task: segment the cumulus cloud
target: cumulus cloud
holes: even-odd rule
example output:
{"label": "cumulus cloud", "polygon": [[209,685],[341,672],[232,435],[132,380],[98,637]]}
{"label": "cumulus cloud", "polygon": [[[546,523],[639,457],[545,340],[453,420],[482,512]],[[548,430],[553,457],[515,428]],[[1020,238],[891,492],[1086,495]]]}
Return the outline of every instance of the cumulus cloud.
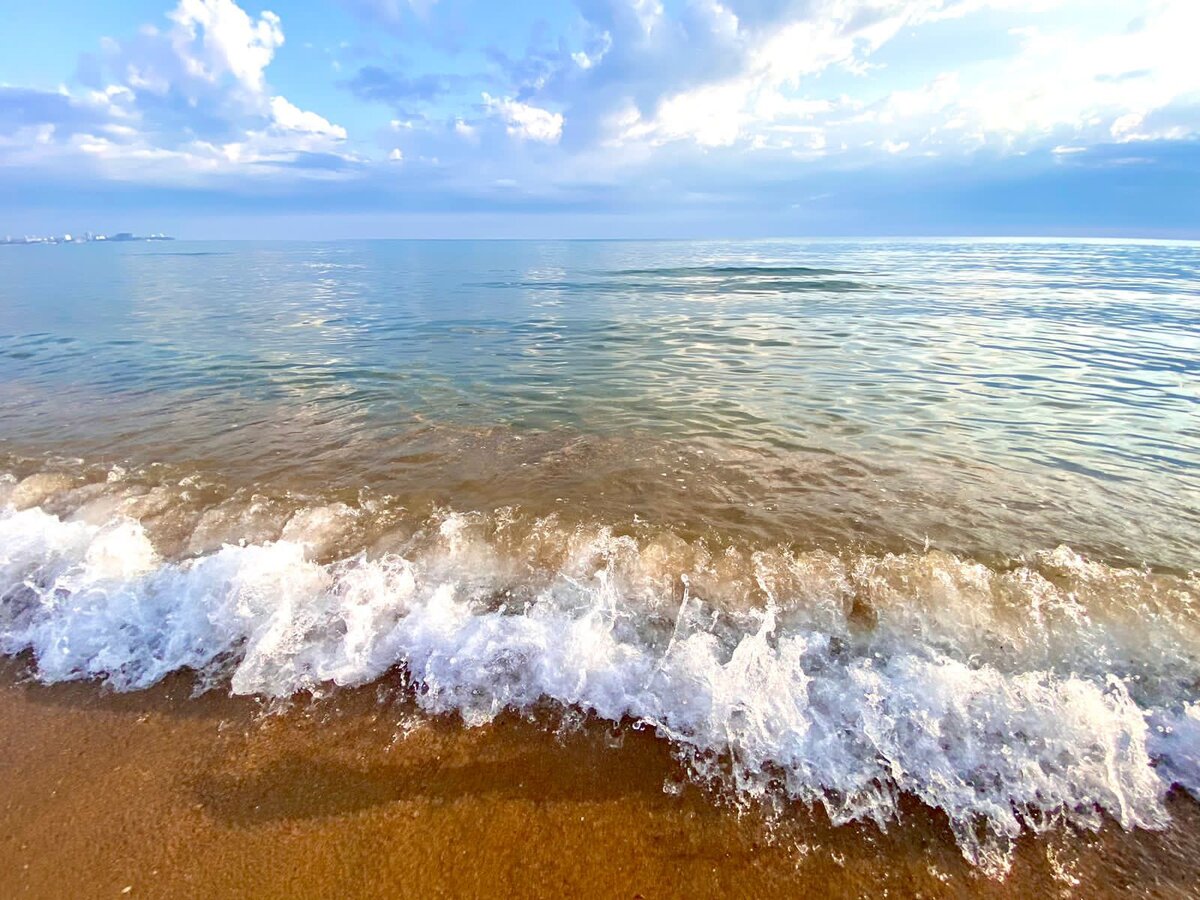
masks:
{"label": "cumulus cloud", "polygon": [[214,82],[228,72],[251,92],[260,92],[264,85],[264,71],[284,39],[280,18],[273,12],[265,11],[256,22],[232,0],[182,0],[168,16],[176,25],[168,38],[189,74]]}
{"label": "cumulus cloud", "polygon": [[457,136],[469,141],[476,141],[478,138],[478,129],[460,118],[456,118],[454,125],[454,130]]}
{"label": "cumulus cloud", "polygon": [[[48,91],[0,86],[0,163],[47,171],[80,170],[130,182],[208,184],[234,173],[259,182],[289,178],[289,185],[356,178],[363,195],[384,195],[375,188],[405,184],[405,196],[442,191],[447,203],[606,204],[622,192],[659,203],[735,202],[783,197],[806,180],[818,182],[844,170],[895,172],[935,155],[952,162],[1018,160],[1040,154],[1047,166],[1098,166],[1102,147],[1140,144],[1119,159],[1158,158],[1147,145],[1200,139],[1200,68],[1193,63],[1192,35],[1200,33],[1200,4],[1193,0],[574,0],[576,17],[541,22],[540,10],[507,8],[501,37],[480,23],[464,22],[456,5],[404,0],[342,0],[375,27],[371,39],[356,45],[354,69],[342,77],[350,112],[300,108],[272,65],[285,41],[285,22],[269,11],[250,13],[233,0],[162,0],[176,5],[160,21],[119,40],[107,40],[81,62],[74,87]],[[828,191],[806,183],[804,198]]]}
{"label": "cumulus cloud", "polygon": [[284,131],[331,137],[343,141],[347,136],[346,130],[340,126],[332,124],[327,120],[314,112],[301,110],[281,96],[276,96],[271,99],[271,109],[274,125]]}
{"label": "cumulus cloud", "polygon": [[562,134],[564,119],[563,115],[509,98],[496,98],[485,92],[482,96],[486,107],[490,112],[500,117],[506,124],[506,131],[512,137],[546,143],[557,143]]}
{"label": "cumulus cloud", "polygon": [[[669,11],[653,0],[579,0],[585,27],[582,47],[532,52],[524,59],[500,59],[522,103],[562,108],[570,147],[691,144],[703,150],[742,148],[791,152],[797,156],[907,145],[923,152],[972,151],[988,143],[1009,146],[1070,138],[1069,132],[1119,140],[1196,134],[1195,121],[1179,112],[1200,87],[1188,37],[1199,30],[1200,4],[1185,0],[1106,4],[1102,10],[1083,0],[698,0]],[[984,11],[1013,20],[1005,39],[1018,49],[1008,61],[944,72],[920,87],[896,90],[880,55],[890,44],[919,29],[941,27]],[[1039,16],[1066,9],[1076,14],[1054,18],[1049,28],[1031,25]],[[831,93],[822,83],[832,76],[841,89]],[[1086,24],[1081,34],[1070,22]]]}
{"label": "cumulus cloud", "polygon": [[849,121],[858,134],[881,130],[944,151],[991,146],[1024,149],[1037,145],[1065,146],[1079,142],[1095,143],[1184,138],[1200,134],[1200,68],[1195,66],[1192,36],[1200,27],[1200,6],[1185,0],[1168,0],[1152,4],[1142,16],[1122,21],[1122,27],[1086,35],[1071,27],[1050,30],[1031,26],[1013,30],[1020,50],[982,78],[958,73],[944,73],[918,89],[893,92]]}
{"label": "cumulus cloud", "polygon": [[[232,0],[179,0],[162,27],[150,23],[126,40],[104,39],[98,53],[87,56],[80,67],[83,88],[71,91],[14,93],[0,90],[0,127],[36,128],[44,138],[35,151],[44,164],[78,155],[80,163],[112,177],[185,181],[201,175],[232,171],[240,166],[293,162],[301,154],[335,154],[347,135],[344,128],[268,90],[267,69],[285,38],[280,17],[267,10],[254,19]],[[9,163],[33,164],[33,145],[9,140],[1,150]]]}
{"label": "cumulus cloud", "polygon": [[89,102],[89,98],[74,98],[66,90],[50,91],[0,85],[0,134],[13,134],[21,129],[47,126],[52,129],[65,128],[68,132],[72,131],[98,128],[110,118],[106,98],[98,102]]}

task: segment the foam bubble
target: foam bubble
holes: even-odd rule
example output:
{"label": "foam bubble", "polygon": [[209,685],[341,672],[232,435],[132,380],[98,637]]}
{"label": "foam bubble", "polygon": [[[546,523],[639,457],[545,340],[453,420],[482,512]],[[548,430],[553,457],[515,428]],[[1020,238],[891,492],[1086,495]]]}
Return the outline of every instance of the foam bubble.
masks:
{"label": "foam bubble", "polygon": [[[36,507],[0,511],[0,652],[32,652],[38,677],[48,682],[96,677],[121,690],[141,689],[182,668],[227,681],[234,693],[284,697],[299,691],[368,683],[400,665],[426,711],[458,713],[470,725],[550,700],[614,722],[632,720],[655,728],[673,743],[696,777],[728,786],[743,801],[780,796],[824,806],[836,823],[865,818],[887,826],[905,792],[946,813],[966,856],[991,871],[1004,871],[1020,831],[1061,822],[1096,828],[1102,811],[1126,827],[1162,827],[1168,819],[1162,800],[1173,782],[1200,789],[1200,715],[1194,697],[1200,645],[1190,611],[1195,580],[1105,567],[1064,549],[1003,572],[941,552],[878,556],[793,553],[785,548],[716,549],[666,533],[638,538],[601,525],[566,528],[552,518],[521,524],[516,514],[441,513],[418,527],[391,552],[320,561],[359,514],[345,506],[307,507],[287,515],[255,499],[248,513],[226,504],[217,507],[230,528],[271,522],[269,539],[220,545],[192,559],[169,559],[157,552],[143,523],[117,510],[104,522],[95,513],[64,519]],[[196,525],[207,543],[224,533],[202,516]]]}

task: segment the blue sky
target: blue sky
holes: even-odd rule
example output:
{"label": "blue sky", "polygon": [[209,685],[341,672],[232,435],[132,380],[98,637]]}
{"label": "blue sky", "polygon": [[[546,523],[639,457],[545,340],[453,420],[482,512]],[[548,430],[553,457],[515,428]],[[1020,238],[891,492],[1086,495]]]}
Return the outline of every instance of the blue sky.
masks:
{"label": "blue sky", "polygon": [[44,0],[10,6],[0,38],[0,234],[68,230],[166,230],[193,237],[508,236],[620,237],[941,234],[1062,234],[1200,236],[1200,66],[1194,61],[1200,2],[1183,0],[543,0],[514,4],[460,0],[128,0]]}

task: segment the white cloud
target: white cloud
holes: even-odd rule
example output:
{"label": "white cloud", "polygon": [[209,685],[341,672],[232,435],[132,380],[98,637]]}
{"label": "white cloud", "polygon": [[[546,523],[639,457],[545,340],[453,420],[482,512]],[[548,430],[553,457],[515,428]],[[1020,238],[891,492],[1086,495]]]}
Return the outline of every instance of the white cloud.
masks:
{"label": "white cloud", "polygon": [[348,134],[343,127],[333,124],[314,112],[301,110],[281,96],[276,96],[271,99],[271,110],[275,125],[283,130],[308,134],[327,136],[339,140],[344,140]]}
{"label": "white cloud", "polygon": [[263,90],[265,69],[272,59],[275,51],[285,41],[280,19],[274,12],[265,11],[256,22],[232,0],[179,0],[179,5],[168,16],[175,24],[170,40],[176,52],[191,74],[213,82],[228,72],[249,90],[256,92]]}
{"label": "white cloud", "polygon": [[597,46],[591,51],[578,51],[571,53],[571,58],[580,69],[586,70],[591,69],[603,61],[612,46],[612,37],[610,32],[604,31],[600,36]]}
{"label": "white cloud", "polygon": [[[46,161],[81,153],[87,164],[112,177],[189,181],[199,173],[230,172],[251,163],[258,174],[276,165],[282,171],[304,155],[310,158],[305,177],[330,177],[336,166],[311,164],[313,155],[333,155],[352,161],[341,147],[348,132],[315,112],[303,110],[281,95],[269,93],[266,72],[284,36],[280,17],[265,11],[255,20],[232,0],[178,0],[165,30],[148,24],[127,40],[104,40],[90,89],[45,96],[35,105],[44,111],[47,141],[40,151]],[[9,149],[10,160],[21,155]]]}
{"label": "white cloud", "polygon": [[[35,102],[12,94],[7,121],[0,107],[0,161],[149,182],[200,184],[231,173],[253,178],[353,178],[376,166],[393,182],[440,168],[428,190],[462,187],[466,194],[498,187],[512,174],[525,195],[603,184],[637,185],[669,193],[687,177],[715,192],[770,176],[781,182],[898,157],[892,165],[987,147],[997,155],[1037,149],[1067,165],[1086,166],[1102,154],[1078,156],[1098,144],[1200,136],[1200,66],[1194,65],[1193,36],[1200,32],[1200,0],[680,0],[586,0],[583,25],[535,38],[523,59],[495,52],[485,73],[460,72],[461,57],[426,69],[403,67],[407,82],[437,86],[393,106],[374,130],[370,161],[354,157],[346,129],[321,113],[296,106],[273,60],[284,44],[284,21],[256,5],[250,14],[233,0],[161,0],[176,5],[159,27],[147,26],[127,38],[102,42],[84,86],[47,93]],[[414,41],[431,34],[406,0],[361,0],[416,27]],[[431,44],[421,61],[443,52]]]}
{"label": "white cloud", "polygon": [[1019,52],[983,78],[963,73],[944,75],[920,90],[892,93],[881,107],[863,117],[892,128],[907,127],[912,140],[929,143],[1025,145],[1045,140],[1062,147],[1095,142],[1182,138],[1200,132],[1200,67],[1195,64],[1194,35],[1200,32],[1200,5],[1190,0],[1158,0],[1134,21],[1117,15],[1112,23],[1121,25],[1087,35],[1078,26],[1049,29],[1026,27],[1013,32],[1021,40]]}
{"label": "white cloud", "polygon": [[650,35],[664,18],[664,9],[660,0],[629,0],[629,4],[644,34]]}
{"label": "white cloud", "polygon": [[668,98],[661,103],[653,120],[644,122],[638,115],[622,136],[633,139],[648,137],[654,144],[688,137],[703,147],[728,146],[736,142],[750,114],[746,111],[747,87],[742,81],[708,86],[681,93]]}
{"label": "white cloud", "polygon": [[753,141],[761,129],[779,121],[799,121],[825,100],[794,96],[802,80],[836,67],[858,75],[868,71],[868,58],[902,29],[946,8],[946,0],[819,0],[778,16],[738,15],[737,5],[726,6],[714,1],[692,7],[698,22],[693,28],[709,43],[705,54],[716,59],[734,60],[734,73],[675,91],[668,90],[653,109],[638,108],[638,121],[621,136],[630,139],[646,139],[658,143],[689,138],[704,147],[729,146],[743,139]]}
{"label": "white cloud", "polygon": [[564,121],[563,115],[509,98],[496,98],[485,92],[482,97],[489,112],[500,116],[506,124],[506,130],[509,135],[520,139],[548,143],[557,143],[561,137]]}
{"label": "white cloud", "polygon": [[[671,91],[672,72],[665,70],[666,89],[648,103],[633,92],[625,104],[609,104],[599,122],[609,146],[643,141],[652,147],[687,140],[703,148],[741,146],[761,150],[793,149],[796,129],[818,130],[833,145],[894,150],[902,145],[927,153],[969,150],[988,144],[1004,149],[1044,142],[1049,146],[1082,141],[1168,139],[1200,133],[1200,66],[1195,65],[1194,36],[1200,33],[1200,3],[1195,0],[1108,0],[1104,4],[1072,0],[817,0],[779,15],[774,4],[698,2],[691,7],[690,44],[705,39],[704,57],[734,63],[711,66],[713,77],[699,80],[685,67],[678,76],[687,86]],[[1006,59],[991,51],[956,71],[947,71],[920,87],[887,91],[893,75],[873,61],[881,47],[918,28],[954,28],[953,22],[986,9],[1019,24],[1004,35],[1018,50]],[[822,95],[818,77],[837,70],[851,75],[855,97]],[[691,46],[655,46],[646,52],[681,55]],[[1036,15],[1059,11],[1036,28]]]}

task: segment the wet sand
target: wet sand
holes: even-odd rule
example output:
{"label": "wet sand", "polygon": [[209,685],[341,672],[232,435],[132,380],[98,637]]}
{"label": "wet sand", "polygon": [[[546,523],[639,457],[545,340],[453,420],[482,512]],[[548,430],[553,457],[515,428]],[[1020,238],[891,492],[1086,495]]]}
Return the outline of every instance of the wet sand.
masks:
{"label": "wet sand", "polygon": [[792,808],[770,826],[759,812],[739,813],[687,782],[666,745],[651,734],[590,723],[568,728],[549,710],[538,722],[509,717],[481,729],[415,714],[410,699],[378,686],[293,702],[282,712],[217,690],[193,698],[191,681],[177,676],[148,691],[120,695],[86,683],[46,687],[26,681],[22,665],[9,662],[0,671],[0,873],[9,897],[517,897],[834,896],[838,897],[1193,896],[1200,881],[1200,805],[1177,795],[1169,805],[1177,825],[1167,832],[1128,834],[1110,826],[1099,835],[1062,834],[1022,841],[1008,879],[992,880],[965,864],[941,818],[913,802],[886,835],[866,824],[834,829],[820,818]]}

